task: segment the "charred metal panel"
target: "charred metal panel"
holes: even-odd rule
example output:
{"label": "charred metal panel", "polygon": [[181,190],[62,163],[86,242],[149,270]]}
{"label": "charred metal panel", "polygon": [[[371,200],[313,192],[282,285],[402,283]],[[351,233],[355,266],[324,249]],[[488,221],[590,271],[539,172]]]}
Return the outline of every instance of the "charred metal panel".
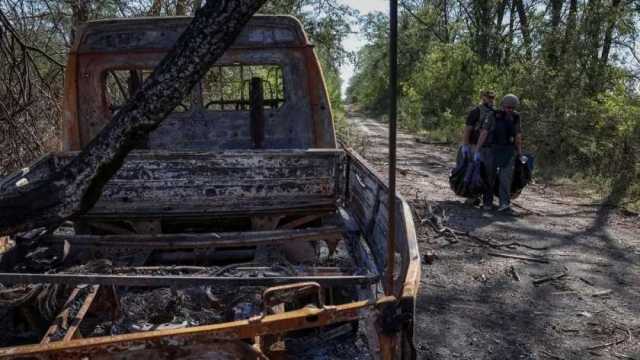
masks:
{"label": "charred metal panel", "polygon": [[325,83],[324,76],[317,56],[313,48],[307,46],[304,50],[306,60],[309,101],[310,102],[315,144],[316,147],[324,147],[328,144],[336,144],[334,128],[332,109]]}
{"label": "charred metal panel", "polygon": [[[354,219],[365,234],[365,238],[374,258],[376,265],[380,273],[384,272],[387,255],[388,217],[388,189],[387,185],[369,164],[361,157],[350,149],[346,149],[347,174],[344,180],[346,187],[346,205]],[[415,358],[415,327],[414,320],[416,308],[416,301],[421,275],[421,262],[413,219],[410,207],[401,196],[397,195],[396,214],[397,220],[395,249],[396,257],[394,273],[394,287],[392,291],[400,300],[400,306],[398,310],[398,317],[404,321],[393,321],[400,324],[397,345],[398,357],[404,359]]]}
{"label": "charred metal panel", "polygon": [[[280,334],[302,329],[314,328],[361,319],[372,321],[380,314],[378,308],[384,307],[388,303],[396,300],[392,298],[384,297],[376,301],[361,301],[341,305],[318,308],[310,306],[301,309],[273,315],[265,315],[247,320],[179,329],[157,330],[147,332],[73,340],[66,342],[54,342],[46,344],[18,346],[0,349],[0,357],[58,359],[120,359],[140,357],[144,358],[157,356],[161,359],[187,358],[192,359],[210,358],[205,355],[213,354],[220,341],[230,341],[238,339],[253,339],[257,336]],[[211,345],[210,351],[204,351],[199,347],[193,350],[193,344],[204,344]],[[236,351],[227,358],[249,359]],[[225,347],[221,347],[220,355],[227,355]]]}
{"label": "charred metal panel", "polygon": [[[316,109],[311,107],[309,88],[298,84],[307,82],[308,76],[303,52],[289,49],[247,49],[227,52],[217,64],[221,65],[244,64],[276,64],[282,66],[285,102],[280,108],[265,110],[265,148],[284,149],[320,147],[335,147],[335,140],[332,130],[325,134],[327,128],[332,128],[330,110],[324,96],[322,105]],[[249,131],[250,111],[215,111],[204,109],[199,104],[195,104],[190,111],[172,114],[155,130],[150,133],[146,144],[142,148],[184,151],[196,150],[201,151],[221,149],[249,149],[253,147]],[[84,55],[80,56],[80,73],[79,92],[84,95],[79,103],[79,111],[81,143],[85,145],[102,130],[111,119],[112,113],[105,98],[103,81],[107,70],[118,69],[153,69],[165,53],[155,53],[133,54],[118,54]],[[318,137],[314,135],[314,121],[328,123],[320,127],[322,131]],[[325,112],[327,116],[315,119],[312,115],[312,111]],[[314,85],[323,87],[323,83]]]}
{"label": "charred metal panel", "polygon": [[[343,153],[338,150],[286,151],[268,150],[264,151],[229,151],[213,153],[179,153],[155,151],[135,151],[129,155],[121,169],[107,184],[100,199],[87,216],[111,216],[120,217],[130,215],[154,217],[183,215],[242,214],[277,211],[293,212],[320,208],[324,210],[335,209],[339,194],[335,183],[339,166],[343,159]],[[24,178],[33,184],[65,164],[75,153],[59,153],[42,159],[33,169],[26,173],[20,172],[7,179],[6,186],[15,186],[13,180]]]}
{"label": "charred metal panel", "polygon": [[[363,231],[368,244],[373,254],[379,272],[383,274],[386,262],[388,229],[388,189],[387,185],[366,161],[348,148],[346,154],[346,160],[349,164],[346,182],[348,184],[346,204],[348,210]],[[420,264],[415,227],[410,209],[401,196],[397,195],[396,214],[397,220],[395,252],[400,259],[396,264],[395,274],[397,279],[395,292],[402,293],[406,288],[409,297],[415,298],[419,284]]]}
{"label": "charred metal panel", "polygon": [[80,133],[78,117],[78,85],[77,72],[78,68],[77,63],[77,54],[72,52],[68,55],[66,69],[65,67],[64,86],[63,111],[60,128],[63,130],[63,142],[61,150],[68,151],[76,151],[81,149],[80,138]]}
{"label": "charred metal panel", "polygon": [[[172,48],[181,34],[191,21],[192,17],[163,17],[161,18],[146,18],[115,20],[102,20],[89,22],[82,29],[82,35],[76,47],[78,53],[99,52],[137,51],[150,49],[167,50]],[[289,16],[254,16],[236,40],[232,47],[238,48],[247,47],[283,47],[304,46],[309,43],[298,20]]]}

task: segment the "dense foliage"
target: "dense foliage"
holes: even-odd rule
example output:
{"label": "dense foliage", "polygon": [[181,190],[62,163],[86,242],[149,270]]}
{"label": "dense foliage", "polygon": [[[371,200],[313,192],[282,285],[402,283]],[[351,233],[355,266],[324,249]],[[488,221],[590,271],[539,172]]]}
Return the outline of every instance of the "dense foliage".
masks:
{"label": "dense foliage", "polygon": [[260,12],[270,14],[289,14],[294,16],[302,22],[306,32],[315,48],[321,63],[329,96],[335,115],[340,121],[343,117],[343,107],[341,89],[342,81],[340,77],[340,67],[352,56],[343,46],[343,41],[352,31],[352,20],[357,16],[357,12],[348,6],[338,4],[334,1],[312,0],[273,0],[264,5]]}
{"label": "dense foliage", "polygon": [[[640,64],[638,36],[640,32],[640,1],[568,0],[530,1],[518,0],[472,1],[424,0],[411,3],[401,0],[400,37],[400,120],[402,126],[453,142],[459,141],[466,114],[478,100],[480,89],[493,88],[499,96],[509,93],[517,94],[522,100],[520,111],[523,115],[526,149],[537,154],[538,164],[546,175],[575,177],[580,176],[599,180],[613,190],[611,201],[618,201],[625,193],[640,199],[640,187],[636,179],[640,169],[640,163],[637,154],[640,150]],[[374,114],[385,114],[387,94],[387,17],[377,13],[361,20],[368,42],[358,54],[357,71],[348,89],[348,99]]]}

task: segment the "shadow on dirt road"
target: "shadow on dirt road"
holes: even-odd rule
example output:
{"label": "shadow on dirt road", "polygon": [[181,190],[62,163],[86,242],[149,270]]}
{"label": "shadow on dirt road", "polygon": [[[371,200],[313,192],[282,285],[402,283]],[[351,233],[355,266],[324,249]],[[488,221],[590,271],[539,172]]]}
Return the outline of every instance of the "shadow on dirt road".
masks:
{"label": "shadow on dirt road", "polygon": [[[413,136],[401,132],[398,137],[398,189],[415,210],[421,251],[435,254],[433,265],[423,265],[423,278],[417,309],[417,340],[420,359],[640,359],[640,219],[636,216],[625,215],[612,207],[594,205],[574,194],[569,189],[543,184],[531,184],[515,202],[520,213],[518,217],[503,216],[468,206],[449,189],[448,174],[454,162],[455,151],[451,147],[418,143]],[[387,142],[386,125],[357,114],[350,114],[349,122],[362,137],[361,152],[382,174],[386,174]],[[419,221],[428,215],[427,206],[451,228],[461,234],[468,231],[471,235],[443,236]],[[500,257],[495,254],[533,258],[537,261]]]}

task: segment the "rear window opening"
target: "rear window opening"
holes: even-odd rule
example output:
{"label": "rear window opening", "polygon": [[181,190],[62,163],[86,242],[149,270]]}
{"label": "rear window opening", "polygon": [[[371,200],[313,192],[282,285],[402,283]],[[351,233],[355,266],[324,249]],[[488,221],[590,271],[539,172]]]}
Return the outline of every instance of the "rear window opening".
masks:
{"label": "rear window opening", "polygon": [[[107,70],[104,85],[104,92],[109,109],[114,115],[141,87],[143,82],[149,77],[153,70],[151,69],[133,69],[129,70]],[[179,113],[189,111],[191,107],[192,97],[190,93],[173,111]]]}
{"label": "rear window opening", "polygon": [[[232,65],[216,65],[211,68],[191,93],[174,109],[174,113],[179,113],[191,111],[193,105],[206,111],[250,111],[250,99],[251,79],[257,77],[263,80],[264,110],[277,110],[285,103],[283,71],[280,65],[254,65],[234,64]],[[104,82],[104,88],[105,100],[113,115],[140,89],[143,83],[152,73],[152,69],[119,69],[117,70],[107,70]]]}
{"label": "rear window opening", "polygon": [[212,67],[202,80],[202,89],[203,109],[210,111],[250,111],[250,97],[251,79],[255,77],[261,78],[263,82],[264,109],[279,109],[284,103],[284,84],[281,65],[251,65],[235,64],[233,65],[220,65]]}

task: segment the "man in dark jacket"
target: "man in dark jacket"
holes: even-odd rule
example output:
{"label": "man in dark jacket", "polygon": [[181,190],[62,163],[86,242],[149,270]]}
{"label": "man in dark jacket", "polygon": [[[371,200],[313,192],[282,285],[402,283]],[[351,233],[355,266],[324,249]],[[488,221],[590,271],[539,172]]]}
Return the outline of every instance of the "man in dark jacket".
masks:
{"label": "man in dark jacket", "polygon": [[[476,146],[474,158],[483,162],[486,171],[488,188],[483,197],[483,209],[492,209],[493,197],[493,191],[496,179],[499,179],[499,206],[498,211],[511,213],[510,200],[510,191],[515,161],[523,159],[522,150],[522,132],[520,115],[513,110],[519,105],[519,100],[516,95],[508,94],[501,100],[501,110],[486,118],[481,125],[481,132]],[[486,144],[490,146],[490,151],[482,151],[483,147],[487,148]]]}
{"label": "man in dark jacket", "polygon": [[495,92],[491,90],[485,90],[481,92],[481,103],[469,112],[467,117],[463,135],[463,143],[461,149],[461,153],[463,157],[471,158],[473,152],[472,147],[477,144],[480,133],[482,121],[494,112],[494,108]]}
{"label": "man in dark jacket", "polygon": [[[481,103],[469,112],[464,129],[463,136],[463,142],[460,148],[457,161],[459,165],[465,159],[471,159],[473,155],[473,148],[477,143],[480,134],[482,122],[488,117],[492,116],[494,109],[495,92],[491,90],[484,90],[480,93]],[[472,198],[465,201],[469,205],[480,205],[480,199],[476,198]]]}

